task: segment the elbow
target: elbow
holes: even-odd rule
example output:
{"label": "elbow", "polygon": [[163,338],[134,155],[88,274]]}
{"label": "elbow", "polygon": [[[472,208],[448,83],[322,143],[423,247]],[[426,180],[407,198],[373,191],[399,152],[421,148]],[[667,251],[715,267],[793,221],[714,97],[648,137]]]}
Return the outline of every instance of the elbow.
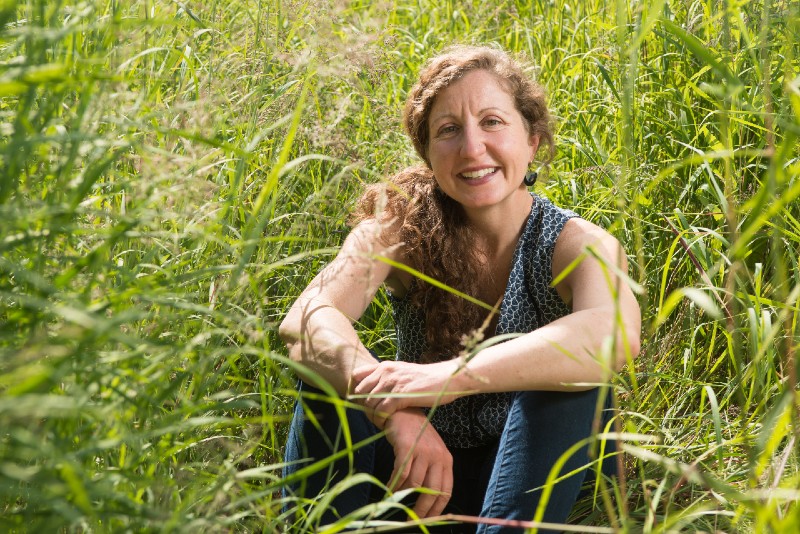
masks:
{"label": "elbow", "polygon": [[637,329],[637,331],[632,333],[627,337],[626,350],[625,359],[627,363],[628,360],[632,361],[638,357],[641,349],[641,338],[640,333]]}
{"label": "elbow", "polygon": [[634,361],[639,355],[641,348],[640,328],[632,329],[618,338],[616,361],[616,372],[620,372],[624,366]]}
{"label": "elbow", "polygon": [[278,335],[287,347],[290,356],[294,359],[293,355],[298,351],[292,350],[297,346],[301,336],[300,328],[298,322],[293,316],[291,311],[284,319],[279,326],[278,331]]}
{"label": "elbow", "polygon": [[635,299],[631,299],[630,305],[625,307],[622,314],[621,328],[618,333],[616,372],[620,372],[625,365],[630,364],[638,357],[641,349],[641,330],[642,326],[641,313],[639,306]]}

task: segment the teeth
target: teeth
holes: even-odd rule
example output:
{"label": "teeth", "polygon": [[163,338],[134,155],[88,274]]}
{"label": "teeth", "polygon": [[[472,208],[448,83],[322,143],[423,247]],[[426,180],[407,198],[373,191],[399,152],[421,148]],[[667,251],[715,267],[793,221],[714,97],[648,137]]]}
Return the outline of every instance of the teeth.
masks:
{"label": "teeth", "polygon": [[465,172],[461,174],[466,178],[473,179],[480,178],[495,171],[497,168],[487,168],[476,171],[470,172]]}

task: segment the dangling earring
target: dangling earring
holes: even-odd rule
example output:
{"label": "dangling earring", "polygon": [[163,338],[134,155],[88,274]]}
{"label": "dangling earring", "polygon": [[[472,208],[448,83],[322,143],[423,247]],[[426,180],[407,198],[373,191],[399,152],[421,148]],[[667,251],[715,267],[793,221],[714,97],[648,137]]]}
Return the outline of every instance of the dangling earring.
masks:
{"label": "dangling earring", "polygon": [[530,171],[525,174],[525,176],[523,180],[524,184],[529,187],[534,185],[538,177],[538,172],[536,171]]}

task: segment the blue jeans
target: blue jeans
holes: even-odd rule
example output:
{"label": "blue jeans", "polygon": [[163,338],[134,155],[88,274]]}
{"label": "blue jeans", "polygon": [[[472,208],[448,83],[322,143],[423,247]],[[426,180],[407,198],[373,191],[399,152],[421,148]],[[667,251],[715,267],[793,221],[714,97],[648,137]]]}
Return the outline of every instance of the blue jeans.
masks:
{"label": "blue jeans", "polygon": [[[524,520],[533,519],[543,494],[542,488],[552,468],[563,453],[578,442],[590,436],[598,397],[598,389],[572,393],[539,391],[518,392],[513,395],[509,413],[503,433],[497,442],[473,449],[452,449],[454,478],[453,495],[444,513]],[[309,460],[320,461],[343,449],[342,421],[329,401],[310,398],[307,393],[322,395],[318,390],[302,383],[300,397],[296,405],[286,448],[284,478],[310,464]],[[303,496],[313,498],[354,473],[370,473],[385,484],[391,475],[394,459],[392,446],[382,437],[354,451],[351,459],[345,455],[297,484],[284,489],[284,498]],[[541,521],[565,524],[579,493],[587,471],[581,471],[553,485]],[[319,524],[327,524],[361,507],[385,497],[385,492],[376,484],[363,483],[351,487],[334,498]],[[379,431],[359,410],[347,409],[346,416],[353,444],[374,438]],[[589,462],[588,445],[584,445],[568,459],[560,470],[560,475],[579,469]],[[518,529],[481,525],[477,529],[478,534],[522,532]],[[438,532],[468,532],[471,526],[459,525],[434,530]],[[613,460],[603,465],[605,474],[613,474],[614,464]],[[614,452],[613,442],[607,442],[605,453]],[[384,519],[404,520],[399,516]],[[308,418],[309,410],[316,418]]]}

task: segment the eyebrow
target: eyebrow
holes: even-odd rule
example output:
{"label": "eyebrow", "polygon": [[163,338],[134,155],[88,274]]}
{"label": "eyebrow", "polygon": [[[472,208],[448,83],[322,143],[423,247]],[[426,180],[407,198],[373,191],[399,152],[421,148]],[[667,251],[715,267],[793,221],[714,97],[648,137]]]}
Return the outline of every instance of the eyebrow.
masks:
{"label": "eyebrow", "polygon": [[[489,106],[478,111],[478,115],[482,115],[488,112],[495,111],[499,112],[503,114],[507,114],[508,113],[504,110],[495,106]],[[456,118],[456,115],[452,113],[444,113],[431,118],[430,123],[431,125],[437,121],[446,118]]]}

